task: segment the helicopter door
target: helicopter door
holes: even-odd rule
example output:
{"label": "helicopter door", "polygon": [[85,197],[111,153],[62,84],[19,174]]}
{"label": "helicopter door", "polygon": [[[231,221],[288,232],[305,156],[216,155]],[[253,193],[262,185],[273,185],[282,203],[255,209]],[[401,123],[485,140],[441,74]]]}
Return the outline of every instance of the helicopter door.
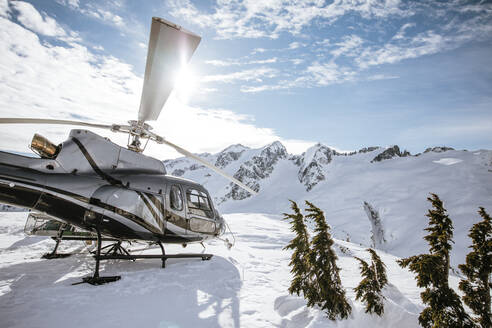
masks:
{"label": "helicopter door", "polygon": [[98,200],[105,209],[105,211],[112,212],[136,223],[155,234],[161,234],[165,231],[164,210],[163,200],[161,195],[155,194],[112,186],[103,186],[94,193],[93,198]]}
{"label": "helicopter door", "polygon": [[186,217],[185,210],[183,193],[180,185],[176,184],[170,185],[169,196],[169,209],[167,217],[166,215],[167,227],[168,229],[177,234],[187,234],[189,229],[188,224]]}

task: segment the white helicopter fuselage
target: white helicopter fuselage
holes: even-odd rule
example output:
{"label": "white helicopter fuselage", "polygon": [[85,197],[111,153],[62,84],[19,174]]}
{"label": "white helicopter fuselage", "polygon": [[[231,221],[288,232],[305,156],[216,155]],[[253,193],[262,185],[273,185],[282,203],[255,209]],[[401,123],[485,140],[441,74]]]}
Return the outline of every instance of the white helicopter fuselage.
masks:
{"label": "white helicopter fuselage", "polygon": [[70,132],[69,139],[59,145],[57,153],[51,158],[32,158],[0,151],[0,203],[24,207],[56,218],[61,221],[89,230],[97,226],[104,235],[124,240],[136,240],[159,241],[165,243],[182,243],[199,242],[219,236],[225,231],[225,222],[213,205],[210,195],[204,187],[195,182],[167,175],[164,165],[161,161],[124,148],[88,130],[75,129]]}

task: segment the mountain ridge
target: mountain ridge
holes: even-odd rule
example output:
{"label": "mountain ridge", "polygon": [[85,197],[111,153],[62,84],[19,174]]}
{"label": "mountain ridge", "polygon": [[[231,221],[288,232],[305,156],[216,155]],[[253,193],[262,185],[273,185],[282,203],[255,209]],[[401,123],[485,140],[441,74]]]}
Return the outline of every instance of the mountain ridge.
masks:
{"label": "mountain ridge", "polygon": [[[226,156],[230,148],[209,157],[212,162],[219,157],[230,158],[223,170],[259,192],[253,196],[207,168],[197,168],[191,159],[164,160],[169,172],[178,169],[182,170],[182,177],[201,183],[208,190],[221,213],[266,213],[278,215],[289,210],[289,198],[303,207],[305,199],[311,201],[323,210],[336,238],[347,240],[369,247],[374,244],[373,240],[379,231],[384,231],[384,241],[378,244],[379,248],[403,257],[426,251],[426,242],[422,239],[427,222],[425,215],[430,206],[426,199],[430,192],[439,194],[455,225],[455,247],[452,264],[463,263],[469,242],[467,235],[472,224],[478,220],[477,210],[480,205],[492,213],[492,150],[467,151],[443,146],[427,148],[423,153],[411,154],[396,145],[388,147],[368,147],[352,152],[340,152],[328,146],[318,143],[299,155],[288,154],[281,143],[277,142],[255,149],[242,149],[236,159]],[[379,216],[377,230],[367,213],[364,203],[368,203]]]}

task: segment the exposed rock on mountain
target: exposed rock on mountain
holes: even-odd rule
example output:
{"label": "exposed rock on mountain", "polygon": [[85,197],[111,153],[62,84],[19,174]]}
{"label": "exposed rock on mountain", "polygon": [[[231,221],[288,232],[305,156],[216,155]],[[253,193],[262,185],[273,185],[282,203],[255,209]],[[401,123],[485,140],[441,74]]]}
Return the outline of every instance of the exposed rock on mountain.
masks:
{"label": "exposed rock on mountain", "polygon": [[372,228],[371,233],[372,231],[371,239],[372,243],[372,247],[375,248],[381,249],[381,247],[386,241],[385,239],[383,225],[378,211],[366,201],[364,201],[363,206],[369,220]]}
{"label": "exposed rock on mountain", "polygon": [[404,157],[411,156],[411,154],[406,150],[402,153],[397,145],[393,145],[395,146],[388,148],[376,156],[371,162],[379,162],[383,160],[391,159],[395,157]]}
{"label": "exposed rock on mountain", "polygon": [[374,151],[380,149],[380,147],[378,146],[373,146],[369,147],[365,147],[359,150],[358,149],[358,153],[366,153]]}
{"label": "exposed rock on mountain", "polygon": [[425,150],[424,153],[433,152],[439,153],[444,152],[451,150],[454,150],[454,148],[443,146],[441,147],[430,147]]}
{"label": "exposed rock on mountain", "polygon": [[224,168],[233,161],[234,161],[238,160],[245,150],[249,149],[250,148],[240,145],[242,144],[239,144],[228,147],[218,154],[215,164],[215,166],[216,166],[220,168]]}
{"label": "exposed rock on mountain", "polygon": [[[283,159],[287,157],[288,154],[286,148],[281,143],[277,141],[263,148],[260,153],[241,165],[239,169],[234,175],[235,178],[244,183],[254,190],[259,192],[260,188],[259,180],[264,179],[270,175],[279,159]],[[240,200],[249,197],[250,193],[246,191],[242,188],[234,184],[230,183],[231,191],[225,195],[225,198],[231,198],[235,200]]]}
{"label": "exposed rock on mountain", "polygon": [[331,161],[333,156],[340,154],[332,149],[319,143],[310,148],[303,154],[299,160],[300,166],[298,174],[298,178],[301,183],[305,186],[307,191],[311,190],[316,184],[325,179],[325,175],[323,173],[323,165],[329,164]]}
{"label": "exposed rock on mountain", "polygon": [[181,176],[185,173],[185,170],[181,169],[177,169],[173,171],[172,171],[171,175],[180,177]]}

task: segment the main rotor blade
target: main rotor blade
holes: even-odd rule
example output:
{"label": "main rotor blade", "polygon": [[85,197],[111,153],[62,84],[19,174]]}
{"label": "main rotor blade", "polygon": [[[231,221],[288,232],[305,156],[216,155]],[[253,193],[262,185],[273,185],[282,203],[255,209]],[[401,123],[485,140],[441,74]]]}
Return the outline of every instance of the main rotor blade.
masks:
{"label": "main rotor blade", "polygon": [[183,29],[179,26],[160,18],[153,17],[152,21],[144,80],[141,100],[138,117],[138,121],[156,120],[169,96],[174,87],[176,78],[180,70],[187,64],[198,45],[201,39],[201,37]]}
{"label": "main rotor blade", "polygon": [[240,181],[233,177],[216,167],[212,164],[208,162],[188,151],[164,139],[160,141],[170,146],[183,155],[192,158],[197,161],[216,172],[239,186],[251,193],[251,194],[255,195],[258,193]]}
{"label": "main rotor blade", "polygon": [[106,129],[112,129],[112,125],[97,124],[79,121],[65,120],[49,119],[27,118],[0,118],[0,124],[51,124],[72,125],[83,126],[99,128]]}

